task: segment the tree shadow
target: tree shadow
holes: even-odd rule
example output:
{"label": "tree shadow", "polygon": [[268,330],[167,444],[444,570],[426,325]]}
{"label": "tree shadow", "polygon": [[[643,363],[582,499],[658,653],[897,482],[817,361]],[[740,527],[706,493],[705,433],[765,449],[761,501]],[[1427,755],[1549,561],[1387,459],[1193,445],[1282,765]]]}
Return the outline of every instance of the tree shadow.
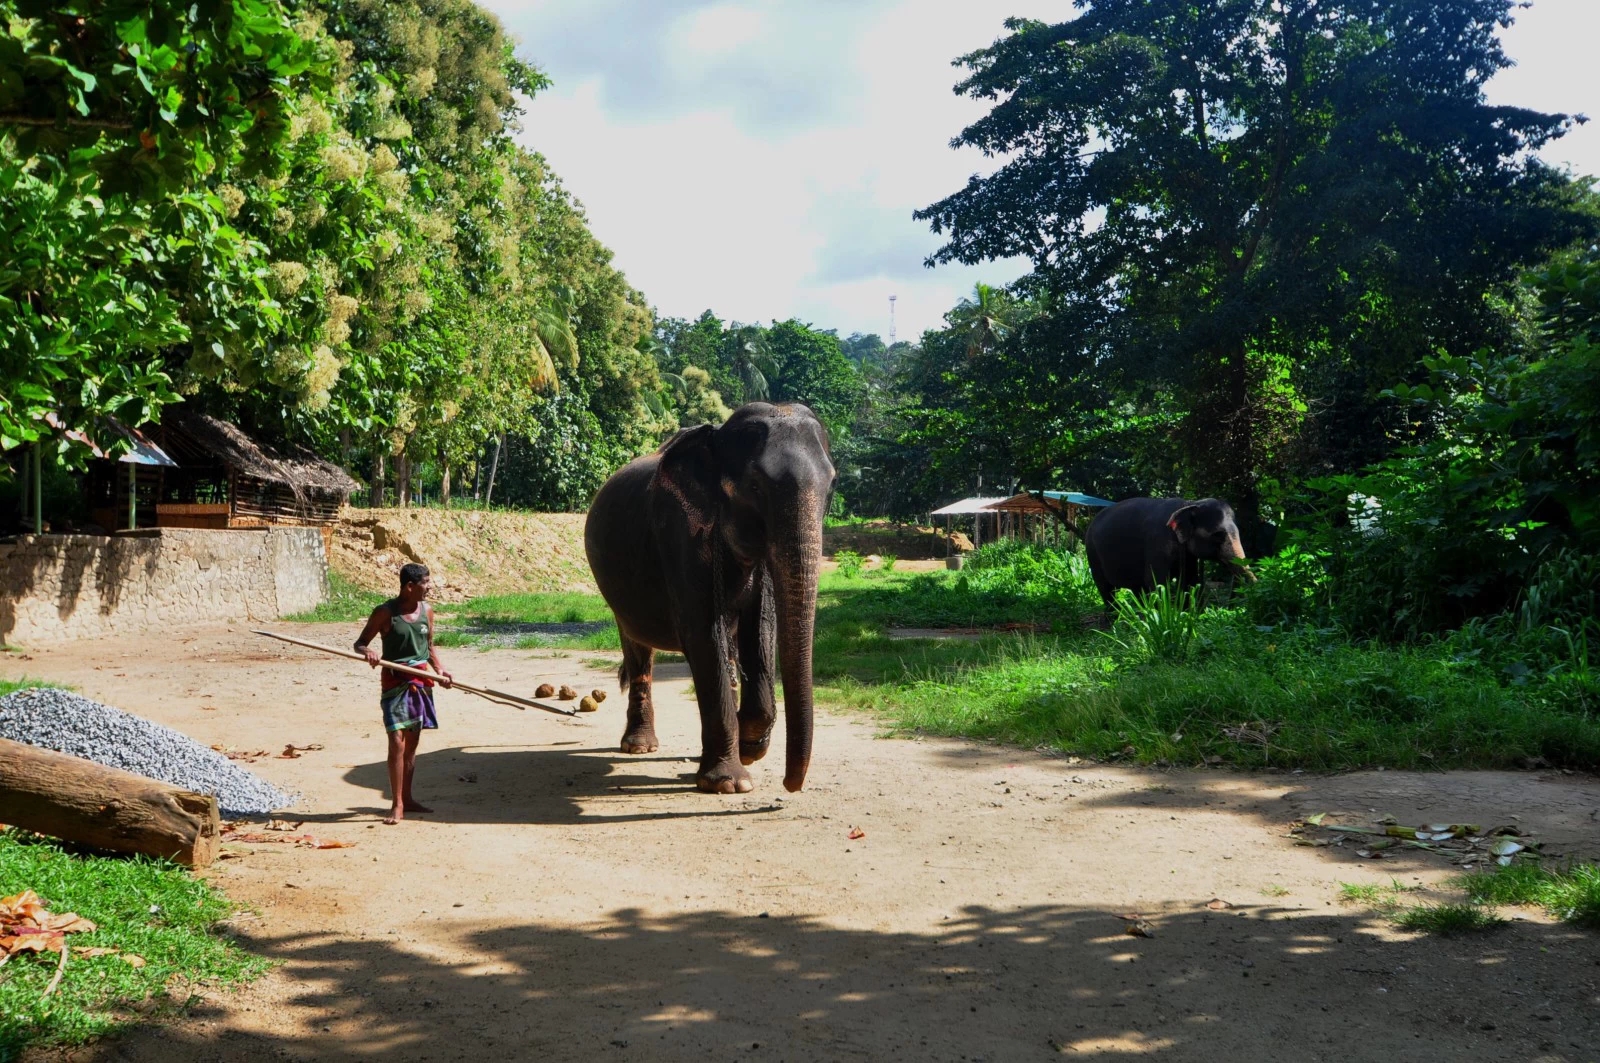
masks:
{"label": "tree shadow", "polygon": [[179,1061],[207,1059],[540,1060],[1012,1060],[1120,1057],[1129,1053],[1174,1060],[1336,1060],[1587,1059],[1600,1041],[1592,940],[1557,926],[1522,924],[1484,937],[1404,939],[1376,934],[1365,920],[1345,914],[1294,917],[1270,907],[1219,912],[1191,909],[1150,916],[1152,938],[1131,937],[1116,913],[1052,906],[1006,910],[974,906],[955,911],[923,932],[844,928],[811,916],[710,911],[658,916],[623,908],[583,928],[540,924],[485,926],[465,917],[434,917],[459,925],[421,945],[404,929],[390,941],[318,934],[240,939],[246,947],[283,965],[274,979],[288,997],[249,1017],[211,1003],[175,1029],[136,1032],[116,1046],[117,1059]]}

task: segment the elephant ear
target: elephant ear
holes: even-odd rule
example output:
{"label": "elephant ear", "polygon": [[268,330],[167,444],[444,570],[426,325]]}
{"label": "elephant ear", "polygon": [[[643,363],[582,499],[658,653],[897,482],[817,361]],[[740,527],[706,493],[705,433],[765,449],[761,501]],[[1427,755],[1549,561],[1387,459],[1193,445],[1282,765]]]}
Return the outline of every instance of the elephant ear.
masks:
{"label": "elephant ear", "polygon": [[662,446],[660,460],[654,477],[655,483],[680,505],[688,518],[692,530],[696,533],[708,530],[714,525],[718,506],[716,495],[717,475],[714,448],[716,428],[709,424],[680,431]]}
{"label": "elephant ear", "polygon": [[1186,505],[1175,512],[1167,523],[1167,527],[1174,533],[1180,543],[1187,543],[1194,533],[1195,529],[1195,519],[1198,515],[1199,507],[1194,505]]}

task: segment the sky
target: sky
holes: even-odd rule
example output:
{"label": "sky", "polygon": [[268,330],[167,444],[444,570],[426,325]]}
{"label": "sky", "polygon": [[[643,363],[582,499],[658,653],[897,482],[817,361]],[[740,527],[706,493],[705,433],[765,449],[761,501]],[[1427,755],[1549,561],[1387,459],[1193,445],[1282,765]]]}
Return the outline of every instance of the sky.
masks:
{"label": "sky", "polygon": [[[764,323],[796,317],[817,327],[889,336],[892,295],[898,338],[916,340],[979,281],[1005,285],[1026,271],[1020,260],[926,269],[922,262],[941,242],[912,213],[961,188],[972,173],[988,173],[994,164],[972,149],[953,150],[948,141],[988,108],[951,92],[960,73],[951,61],[1000,37],[1007,15],[1061,21],[1074,12],[1070,0],[501,0],[482,0],[519,43],[518,54],[540,66],[555,83],[530,104],[520,139],[544,155],[586,209],[595,235],[615,252],[615,263],[663,316],[694,318],[708,308],[724,319]],[[1600,0],[1535,0],[1503,38],[1517,65],[1490,82],[1490,102],[1589,115],[1596,119],[1549,147],[1543,157],[1582,173],[1600,174],[1600,79],[1593,77],[1593,42],[1600,38]]]}

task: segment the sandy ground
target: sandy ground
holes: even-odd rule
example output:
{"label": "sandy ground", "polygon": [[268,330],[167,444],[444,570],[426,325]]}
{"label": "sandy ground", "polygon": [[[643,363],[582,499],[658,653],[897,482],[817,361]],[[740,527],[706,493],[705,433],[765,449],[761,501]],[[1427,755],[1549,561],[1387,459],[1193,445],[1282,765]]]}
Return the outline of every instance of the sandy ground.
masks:
{"label": "sandy ground", "polygon": [[[442,693],[443,728],[425,736],[417,789],[436,813],[384,828],[382,740],[373,677],[351,663],[253,639],[239,626],[70,645],[0,659],[0,674],[48,677],[211,742],[244,749],[323,744],[298,760],[258,760],[257,772],[305,795],[303,830],[357,844],[337,851],[264,846],[213,867],[210,878],[251,909],[230,926],[242,943],[280,965],[244,991],[206,989],[190,1017],[69,1054],[72,1060],[1029,1060],[1147,1056],[1165,1060],[1600,1060],[1600,944],[1594,936],[1530,917],[1490,936],[1457,941],[1400,934],[1337,901],[1338,882],[1440,884],[1452,870],[1427,853],[1365,862],[1342,850],[1295,847],[1285,827],[1310,811],[1389,812],[1403,821],[1520,822],[1558,853],[1600,857],[1600,783],[1588,777],[1548,773],[1361,773],[1338,776],[1134,771],[955,741],[879,740],[869,722],[822,714],[808,789],[794,796],[781,790],[781,737],[749,796],[715,797],[691,789],[697,721],[681,665],[658,670],[660,754],[620,755],[621,698],[579,722]],[[450,652],[445,660],[461,677],[526,692],[546,673],[614,688],[604,653]],[[1128,936],[1121,914],[1145,917],[1154,937]],[[350,631],[296,627],[302,633],[344,643]]]}

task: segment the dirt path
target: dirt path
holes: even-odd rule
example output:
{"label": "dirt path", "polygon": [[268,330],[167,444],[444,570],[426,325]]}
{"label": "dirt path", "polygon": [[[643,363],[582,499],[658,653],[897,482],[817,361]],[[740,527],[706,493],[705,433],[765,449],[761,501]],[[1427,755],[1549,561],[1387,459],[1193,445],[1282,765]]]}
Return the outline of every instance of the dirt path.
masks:
{"label": "dirt path", "polygon": [[[425,736],[417,789],[437,811],[396,828],[381,827],[382,742],[372,678],[351,665],[214,627],[169,637],[70,645],[0,662],[0,674],[48,677],[211,742],[247,749],[322,743],[299,760],[259,760],[254,770],[305,795],[305,830],[358,845],[325,852],[269,845],[215,867],[212,878],[257,912],[235,921],[240,939],[282,966],[242,993],[211,992],[190,1019],[71,1055],[74,1060],[1021,1060],[1142,1054],[1170,1060],[1600,1060],[1600,950],[1595,937],[1531,919],[1488,937],[1460,941],[1402,936],[1337,903],[1337,882],[1440,883],[1450,871],[1425,854],[1367,862],[1341,851],[1293,846],[1284,826],[1312,810],[1387,811],[1403,821],[1518,821],[1558,852],[1600,857],[1600,783],[1558,773],[1364,773],[1333,777],[1121,770],[959,742],[878,740],[867,722],[822,715],[808,790],[783,794],[780,737],[750,796],[713,798],[690,788],[698,725],[681,665],[657,671],[663,753],[635,759],[616,752],[623,708],[616,696],[582,724],[443,693],[441,730]],[[546,671],[614,689],[600,653],[452,652],[445,659],[461,676],[527,692]],[[1151,939],[1128,936],[1118,915],[1139,912],[1155,927]],[[342,644],[350,631],[297,629]],[[1237,907],[1209,911],[1214,896]]]}

